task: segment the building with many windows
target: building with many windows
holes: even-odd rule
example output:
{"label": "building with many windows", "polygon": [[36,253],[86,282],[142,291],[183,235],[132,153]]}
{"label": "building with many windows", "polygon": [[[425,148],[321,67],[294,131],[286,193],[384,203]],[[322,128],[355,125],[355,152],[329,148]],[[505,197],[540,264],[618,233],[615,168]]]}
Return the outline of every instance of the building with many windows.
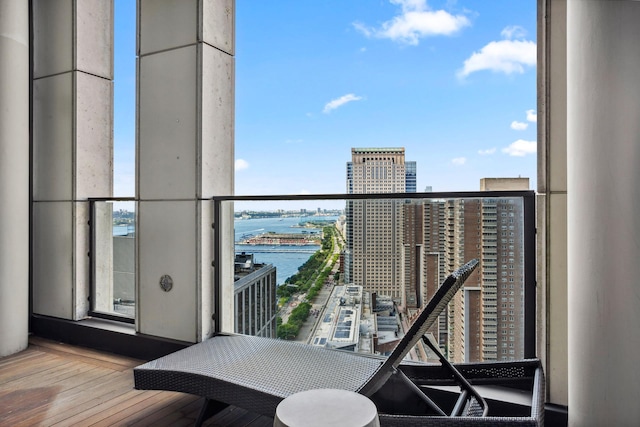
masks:
{"label": "building with many windows", "polygon": [[235,255],[234,279],[235,333],[274,338],[276,337],[276,317],[278,312],[276,290],[276,268],[271,264],[263,264],[255,263],[253,254],[243,253]]}
{"label": "building with many windows", "polygon": [[[482,355],[474,353],[474,360],[512,360],[524,357],[524,256],[523,225],[524,211],[519,199],[503,197],[499,198],[484,198],[482,204],[482,227],[480,231],[482,252],[481,257],[482,288],[481,343]],[[480,184],[481,191],[529,190],[529,178],[483,178]]]}
{"label": "building with many windows", "polygon": [[[431,331],[452,359],[458,362],[473,361],[512,360],[524,357],[524,261],[523,206],[519,198],[499,197],[500,198],[428,200],[404,204],[404,282],[402,306],[409,312],[423,306],[435,292],[447,274],[472,258],[480,260],[480,268],[468,278],[462,291],[457,294],[449,305],[447,315],[441,318],[439,331]],[[529,186],[529,178],[483,178],[480,183],[481,191],[527,190]]]}
{"label": "building with many windows", "polygon": [[[401,299],[403,285],[402,281],[403,223],[403,200],[352,200],[347,202],[346,210],[347,222],[345,264],[345,282],[363,286],[367,291],[389,296],[397,300]],[[352,194],[379,193],[405,193],[407,188],[407,173],[404,148],[352,148],[352,161],[347,163],[347,193]],[[410,169],[414,181],[416,168],[414,162]],[[415,182],[411,187],[415,189]]]}
{"label": "building with many windows", "polygon": [[405,192],[410,193],[415,193],[417,190],[417,162],[413,161],[405,161]]}

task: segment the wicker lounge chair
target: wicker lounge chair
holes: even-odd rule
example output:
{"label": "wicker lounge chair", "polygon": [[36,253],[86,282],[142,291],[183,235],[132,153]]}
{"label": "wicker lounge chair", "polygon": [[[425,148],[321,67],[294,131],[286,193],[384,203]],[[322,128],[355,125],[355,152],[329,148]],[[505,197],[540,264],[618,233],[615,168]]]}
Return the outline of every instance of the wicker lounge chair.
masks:
{"label": "wicker lounge chair", "polygon": [[[398,368],[402,360],[433,324],[456,292],[477,266],[477,260],[472,260],[457,270],[446,279],[388,358],[370,357],[344,351],[324,349],[299,343],[244,335],[221,334],[177,352],[144,364],[134,369],[135,388],[178,391],[203,396],[206,400],[197,424],[225,406],[234,405],[256,413],[273,416],[277,406],[284,398],[301,391],[319,388],[330,388],[356,391],[372,398],[377,405],[376,396],[381,395],[380,405],[386,410],[384,387],[387,383],[394,382],[393,389],[407,391],[418,398],[421,414],[427,413],[452,420]],[[454,409],[453,415],[487,415],[487,405],[466,381],[462,378],[460,398]],[[448,374],[449,378],[461,379],[462,375]]]}

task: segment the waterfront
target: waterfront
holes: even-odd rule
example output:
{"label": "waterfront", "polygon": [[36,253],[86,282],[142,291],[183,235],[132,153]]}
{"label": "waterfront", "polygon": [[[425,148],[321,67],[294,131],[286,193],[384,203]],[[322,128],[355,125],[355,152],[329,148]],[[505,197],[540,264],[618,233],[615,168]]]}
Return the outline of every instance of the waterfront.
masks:
{"label": "waterfront", "polygon": [[[235,244],[236,253],[242,252],[253,253],[255,262],[260,263],[273,264],[276,268],[276,277],[278,285],[297,272],[299,267],[305,263],[313,253],[320,249],[320,245],[296,246],[281,245],[277,246],[260,246]],[[268,232],[294,234],[307,233],[311,230],[322,231],[318,229],[312,229],[297,227],[300,222],[315,220],[321,220],[336,221],[339,217],[335,216],[319,217],[308,216],[300,217],[241,219],[234,220],[234,230],[236,242],[247,236],[253,236]]]}

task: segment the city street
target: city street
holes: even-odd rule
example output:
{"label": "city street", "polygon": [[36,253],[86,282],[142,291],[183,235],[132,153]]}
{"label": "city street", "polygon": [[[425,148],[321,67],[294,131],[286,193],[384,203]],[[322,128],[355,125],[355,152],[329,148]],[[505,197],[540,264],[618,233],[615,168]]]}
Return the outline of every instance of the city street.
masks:
{"label": "city street", "polygon": [[[298,334],[294,340],[300,342],[307,343],[314,333],[317,323],[320,319],[325,306],[334,286],[337,284],[334,279],[334,275],[340,269],[340,261],[338,260],[333,267],[331,272],[312,304],[309,316],[303,324]],[[282,323],[286,323],[291,312],[300,302],[304,300],[305,295],[296,295],[281,311]],[[343,243],[342,236],[336,231],[333,236],[334,240],[333,249],[333,254],[339,254]],[[318,270],[321,271],[326,267],[326,263]],[[327,258],[327,262],[330,262],[331,256]]]}

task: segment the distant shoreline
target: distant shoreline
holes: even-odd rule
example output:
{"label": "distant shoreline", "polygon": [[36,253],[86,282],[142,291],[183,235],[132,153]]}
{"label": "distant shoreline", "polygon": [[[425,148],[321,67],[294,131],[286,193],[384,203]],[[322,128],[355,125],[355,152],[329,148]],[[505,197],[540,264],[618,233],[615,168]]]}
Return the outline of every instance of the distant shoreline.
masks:
{"label": "distant shoreline", "polygon": [[339,217],[345,213],[341,210],[326,210],[320,213],[316,212],[300,212],[296,211],[286,212],[258,211],[244,211],[234,212],[234,219],[239,220],[258,219],[281,218],[316,218],[321,219],[324,217]]}

